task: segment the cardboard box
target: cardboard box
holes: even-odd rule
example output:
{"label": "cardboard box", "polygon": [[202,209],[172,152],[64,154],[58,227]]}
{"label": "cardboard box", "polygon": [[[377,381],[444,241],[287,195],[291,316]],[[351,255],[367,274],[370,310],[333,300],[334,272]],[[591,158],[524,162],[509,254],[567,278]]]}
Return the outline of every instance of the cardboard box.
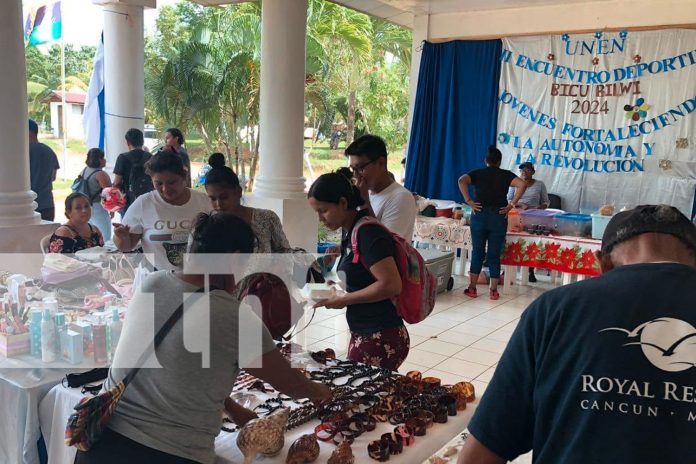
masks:
{"label": "cardboard box", "polygon": [[31,352],[30,351],[30,333],[25,333],[14,335],[9,335],[4,333],[0,335],[0,354],[6,357],[12,357]]}

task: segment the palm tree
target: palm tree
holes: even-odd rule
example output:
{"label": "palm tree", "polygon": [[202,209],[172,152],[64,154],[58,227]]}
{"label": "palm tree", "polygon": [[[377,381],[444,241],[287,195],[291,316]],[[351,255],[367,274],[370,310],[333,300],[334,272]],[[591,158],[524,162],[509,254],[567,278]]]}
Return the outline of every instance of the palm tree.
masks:
{"label": "palm tree", "polygon": [[323,0],[311,0],[309,4],[307,39],[308,43],[308,52],[318,53],[316,59],[327,64],[329,84],[335,86],[336,94],[343,93],[347,98],[347,112],[345,116],[347,129],[347,143],[352,143],[355,125],[356,96],[358,88],[366,69],[369,64],[372,51],[372,45],[370,39],[372,32],[372,24],[368,16]]}

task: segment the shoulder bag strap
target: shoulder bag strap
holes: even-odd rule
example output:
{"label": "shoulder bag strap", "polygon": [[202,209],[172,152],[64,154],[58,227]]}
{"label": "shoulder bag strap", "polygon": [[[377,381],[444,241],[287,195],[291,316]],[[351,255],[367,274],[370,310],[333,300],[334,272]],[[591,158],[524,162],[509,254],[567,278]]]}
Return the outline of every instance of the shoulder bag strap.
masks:
{"label": "shoulder bag strap", "polygon": [[[126,386],[132,381],[148,357],[156,350],[163,340],[173,327],[181,318],[184,312],[184,307],[186,303],[199,298],[204,292],[204,288],[200,288],[177,308],[158,331],[154,338],[153,346],[151,344],[140,357],[136,365],[126,376],[123,381]],[[211,286],[210,289],[211,291],[217,288]]]}

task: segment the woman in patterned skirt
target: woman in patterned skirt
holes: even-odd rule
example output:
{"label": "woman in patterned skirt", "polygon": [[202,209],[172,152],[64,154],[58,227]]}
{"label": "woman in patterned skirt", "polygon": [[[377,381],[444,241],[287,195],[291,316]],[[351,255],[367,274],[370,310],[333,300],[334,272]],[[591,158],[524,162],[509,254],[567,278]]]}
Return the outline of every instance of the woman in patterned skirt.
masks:
{"label": "woman in patterned skirt", "polygon": [[395,247],[392,236],[382,227],[368,224],[360,227],[357,236],[357,246],[362,259],[353,264],[353,252],[351,243],[352,231],[358,220],[368,214],[368,210],[357,210],[364,202],[358,189],[347,176],[337,172],[322,175],[312,185],[308,194],[309,204],[317,212],[320,221],[332,230],[342,228],[341,256],[337,271],[344,276],[347,293],[333,292],[330,298],[316,305],[328,308],[347,308],[346,315],[351,335],[347,358],[351,360],[395,370],[402,364],[408,354],[410,341],[408,332],[391,299],[401,292],[401,279],[395,260]]}

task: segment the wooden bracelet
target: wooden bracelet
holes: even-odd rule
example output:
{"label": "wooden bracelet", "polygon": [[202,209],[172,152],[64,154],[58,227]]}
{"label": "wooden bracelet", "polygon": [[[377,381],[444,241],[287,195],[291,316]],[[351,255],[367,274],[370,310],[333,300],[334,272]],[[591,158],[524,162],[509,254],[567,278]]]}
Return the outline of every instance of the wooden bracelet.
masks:
{"label": "wooden bracelet", "polygon": [[369,457],[380,462],[384,462],[388,460],[390,456],[389,445],[381,440],[376,440],[371,442],[368,446],[368,453]]}

